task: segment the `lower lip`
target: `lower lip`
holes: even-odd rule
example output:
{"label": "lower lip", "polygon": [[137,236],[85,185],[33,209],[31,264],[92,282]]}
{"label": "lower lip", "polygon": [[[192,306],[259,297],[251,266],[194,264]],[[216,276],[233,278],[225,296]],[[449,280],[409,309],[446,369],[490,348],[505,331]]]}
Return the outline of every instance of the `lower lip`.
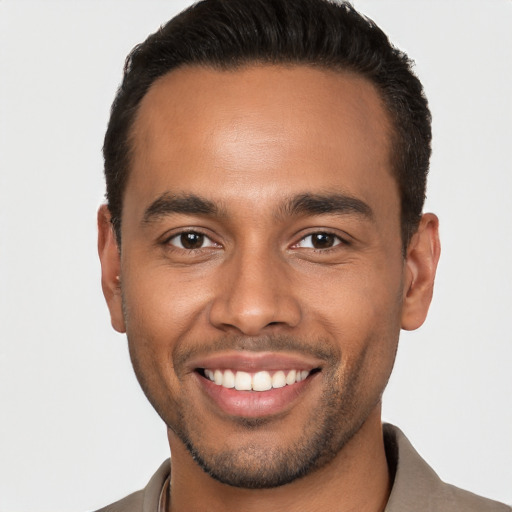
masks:
{"label": "lower lip", "polygon": [[198,374],[196,374],[201,386],[206,393],[224,413],[233,416],[248,418],[258,418],[268,416],[276,415],[285,411],[292,406],[313,382],[317,374],[316,373],[308,376],[305,380],[289,385],[282,387],[260,392],[256,391],[239,391],[233,388],[226,388],[216,384]]}

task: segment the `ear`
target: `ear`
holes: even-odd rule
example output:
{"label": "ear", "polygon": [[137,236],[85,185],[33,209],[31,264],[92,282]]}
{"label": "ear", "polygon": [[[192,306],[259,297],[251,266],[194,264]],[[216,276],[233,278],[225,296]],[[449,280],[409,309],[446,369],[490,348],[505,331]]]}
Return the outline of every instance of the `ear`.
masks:
{"label": "ear", "polygon": [[97,218],[98,222],[98,251],[101,264],[101,280],[103,293],[107,303],[110,313],[112,326],[117,331],[121,333],[126,332],[122,304],[120,276],[121,265],[120,262],[120,252],[111,222],[111,215],[107,205],[102,205],[99,209]]}
{"label": "ear", "polygon": [[437,266],[440,255],[439,222],[436,215],[429,213],[423,215],[417,231],[413,236],[407,249],[405,268],[404,295],[401,327],[406,330],[414,330],[421,326],[425,320],[431,302]]}

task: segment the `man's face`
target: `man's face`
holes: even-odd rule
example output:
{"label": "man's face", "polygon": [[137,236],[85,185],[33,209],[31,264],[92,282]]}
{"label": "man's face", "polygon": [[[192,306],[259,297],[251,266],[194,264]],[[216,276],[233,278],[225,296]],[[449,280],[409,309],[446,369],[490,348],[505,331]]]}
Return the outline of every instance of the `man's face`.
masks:
{"label": "man's face", "polygon": [[110,304],[115,328],[126,331],[135,372],[147,396],[169,428],[171,449],[183,442],[205,470],[220,481],[243,487],[269,487],[284,484],[333,459],[364,423],[380,414],[380,398],[392,369],[406,294],[405,264],[401,254],[399,194],[390,166],[390,124],[374,87],[358,76],[304,67],[254,66],[235,71],[217,71],[194,67],[179,69],[158,80],[144,97],[133,129],[134,159],[124,199],[120,271],[123,311],[117,302]]}

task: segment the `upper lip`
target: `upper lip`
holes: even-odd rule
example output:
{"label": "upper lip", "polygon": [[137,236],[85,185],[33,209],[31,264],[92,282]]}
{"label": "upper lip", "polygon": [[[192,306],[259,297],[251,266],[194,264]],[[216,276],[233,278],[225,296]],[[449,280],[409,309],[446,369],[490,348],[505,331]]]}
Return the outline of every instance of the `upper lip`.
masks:
{"label": "upper lip", "polygon": [[220,352],[202,357],[193,358],[187,364],[192,370],[203,369],[237,370],[249,372],[266,371],[291,370],[306,370],[310,371],[321,367],[323,361],[313,357],[300,354],[273,352],[230,351],[228,352]]}

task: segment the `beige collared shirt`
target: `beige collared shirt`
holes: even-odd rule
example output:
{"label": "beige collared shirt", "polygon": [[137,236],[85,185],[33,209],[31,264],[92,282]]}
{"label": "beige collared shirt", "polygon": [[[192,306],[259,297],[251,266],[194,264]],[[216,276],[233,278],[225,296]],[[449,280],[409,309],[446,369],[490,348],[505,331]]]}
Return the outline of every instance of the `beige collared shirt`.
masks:
{"label": "beige collared shirt", "polygon": [[[392,490],[385,512],[512,512],[512,508],[499,502],[486,499],[443,482],[414,449],[406,437],[398,428],[385,423],[384,428],[384,437],[389,466],[395,474]],[[169,492],[170,458],[160,466],[144,489],[133,494],[96,512],[165,512]]]}

